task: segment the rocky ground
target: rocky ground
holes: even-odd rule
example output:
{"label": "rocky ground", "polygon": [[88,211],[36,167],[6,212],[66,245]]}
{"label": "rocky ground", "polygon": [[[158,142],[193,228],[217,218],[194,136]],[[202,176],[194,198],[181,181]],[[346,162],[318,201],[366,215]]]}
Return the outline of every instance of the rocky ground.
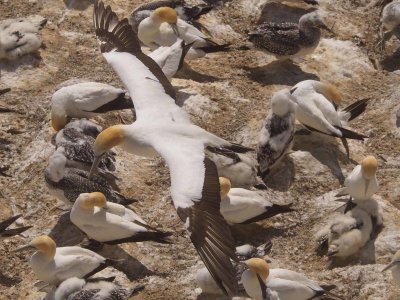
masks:
{"label": "rocky ground", "polygon": [[[343,106],[365,97],[371,97],[367,112],[350,124],[351,128],[370,137],[363,143],[350,141],[351,161],[347,161],[343,148],[337,140],[315,135],[296,139],[293,153],[289,155],[277,172],[267,180],[268,190],[265,195],[274,201],[293,202],[296,212],[251,225],[235,226],[233,230],[238,245],[245,243],[262,244],[271,238],[273,245],[270,255],[278,266],[302,272],[319,282],[337,284],[335,292],[347,299],[400,299],[400,290],[392,283],[390,272],[380,272],[400,246],[400,133],[398,115],[400,92],[400,59],[391,56],[399,45],[399,41],[393,39],[382,57],[376,48],[380,9],[367,0],[320,0],[320,8],[328,13],[327,19],[336,35],[325,35],[315,53],[293,64],[274,63],[274,58],[256,50],[245,51],[235,50],[228,53],[214,54],[192,62],[172,82],[178,91],[179,100],[192,117],[193,122],[231,141],[254,147],[261,124],[269,109],[271,95],[276,91],[305,79],[320,79],[336,84],[345,97]],[[50,126],[50,99],[58,84],[72,78],[90,79],[118,86],[122,84],[100,54],[92,26],[92,6],[90,1],[77,1],[66,11],[67,0],[0,0],[0,19],[39,15],[49,20],[42,32],[44,46],[37,55],[30,55],[13,62],[0,61],[0,88],[11,87],[12,91],[0,99],[0,105],[11,108],[12,112],[0,113],[0,167],[6,171],[0,177],[0,220],[18,213],[25,215],[17,225],[34,225],[23,236],[3,241],[0,245],[0,299],[41,299],[46,295],[33,287],[36,279],[28,264],[29,254],[16,254],[11,251],[39,234],[50,234],[60,246],[79,244],[84,238],[69,221],[68,214],[56,208],[59,203],[49,194],[44,182],[43,171],[53,150],[50,140],[53,132]],[[132,299],[205,299],[195,282],[195,273],[202,265],[172,205],[168,190],[169,184],[168,170],[160,159],[155,160],[136,157],[118,151],[118,174],[121,178],[121,192],[140,200],[134,207],[150,225],[174,232],[175,245],[161,245],[153,243],[126,244],[118,247],[105,247],[101,255],[124,260],[102,274],[116,274],[118,282],[126,286],[144,283],[147,289]],[[375,240],[366,245],[360,255],[328,271],[326,259],[315,255],[313,236],[340,204],[332,200],[332,192],[340,188],[345,177],[362,158],[369,153],[379,158],[378,179],[381,185],[377,198],[384,210],[384,227]],[[305,5],[269,4],[261,11],[262,0],[232,0],[200,20],[218,42],[231,42],[234,49],[246,44],[246,31],[262,20],[296,20],[304,13],[315,8]],[[135,6],[145,1],[107,0],[119,16],[127,16]],[[104,127],[132,119],[128,112],[111,113],[95,119]]]}

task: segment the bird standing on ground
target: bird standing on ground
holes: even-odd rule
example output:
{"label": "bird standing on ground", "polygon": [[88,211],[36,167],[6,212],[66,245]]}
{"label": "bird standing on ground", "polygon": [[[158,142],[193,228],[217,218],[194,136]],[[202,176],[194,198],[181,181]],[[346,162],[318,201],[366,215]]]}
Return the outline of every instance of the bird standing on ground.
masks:
{"label": "bird standing on ground", "polygon": [[[197,251],[218,285],[230,294],[235,294],[237,287],[234,271],[230,259],[236,260],[232,238],[229,227],[219,212],[220,198],[217,169],[212,161],[205,157],[204,150],[205,146],[224,147],[248,152],[248,148],[230,143],[191,123],[187,114],[175,104],[171,85],[157,64],[142,53],[140,45],[126,18],[120,22],[109,6],[105,7],[102,2],[96,0],[94,8],[94,22],[97,36],[103,56],[116,72],[129,90],[135,105],[137,119],[132,125],[117,125],[106,129],[97,137],[94,148],[98,161],[104,152],[116,146],[121,146],[124,150],[141,156],[152,157],[160,154],[168,164],[171,176],[171,193],[173,202],[179,216],[183,222]],[[96,162],[93,166],[93,173],[96,168]]]}
{"label": "bird standing on ground", "polygon": [[268,174],[270,170],[277,166],[284,157],[292,148],[295,129],[295,104],[291,101],[292,96],[289,91],[289,89],[284,89],[274,94],[271,100],[272,108],[270,113],[264,121],[259,134],[259,140],[257,150],[257,158],[261,175],[263,178]]}
{"label": "bird standing on ground", "polygon": [[169,7],[160,7],[153,11],[150,16],[141,21],[138,28],[138,38],[147,46],[154,50],[161,46],[172,46],[179,38],[185,41],[186,44],[192,44],[191,48],[188,52],[186,57],[189,59],[193,59],[205,56],[208,53],[228,50],[228,44],[220,45],[214,42],[208,37],[196,28],[193,26],[178,18],[176,11]]}
{"label": "bird standing on ground", "polygon": [[303,15],[300,19],[298,24],[294,23],[279,23],[265,22],[257,26],[257,28],[249,33],[249,40],[258,48],[272,55],[281,60],[304,56],[313,52],[319,43],[321,34],[320,28],[333,32],[325,24],[324,20],[320,12],[316,11]]}
{"label": "bird standing on ground", "polygon": [[56,286],[65,280],[72,277],[87,278],[109,266],[110,261],[92,251],[75,246],[71,247],[56,247],[56,243],[48,236],[44,235],[35,238],[28,244],[15,250],[17,252],[35,248],[36,252],[32,256],[29,263],[38,279]]}
{"label": "bird standing on ground", "polygon": [[32,226],[16,227],[18,228],[9,229],[8,227],[13,223],[19,218],[23,215],[19,214],[0,222],[0,240],[2,240],[13,236],[18,235],[31,228],[32,228]]}
{"label": "bird standing on ground", "polygon": [[400,250],[396,252],[390,264],[389,264],[381,271],[383,272],[390,269],[392,273],[393,280],[398,286],[400,283]]}

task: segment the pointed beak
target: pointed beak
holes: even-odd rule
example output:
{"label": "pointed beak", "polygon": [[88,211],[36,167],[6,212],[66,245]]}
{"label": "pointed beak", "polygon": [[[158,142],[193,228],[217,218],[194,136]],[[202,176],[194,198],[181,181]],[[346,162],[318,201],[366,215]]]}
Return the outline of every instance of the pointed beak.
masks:
{"label": "pointed beak", "polygon": [[14,250],[12,251],[15,252],[20,252],[30,250],[35,250],[35,247],[32,246],[28,244],[29,245],[25,245]]}
{"label": "pointed beak", "polygon": [[394,267],[399,264],[400,264],[400,261],[394,261],[392,262],[384,268],[381,272],[384,272]]}
{"label": "pointed beak", "polygon": [[370,182],[369,178],[368,180],[367,178],[365,188],[364,195],[366,195],[369,187]]}
{"label": "pointed beak", "polygon": [[179,28],[178,30],[177,24],[170,23],[170,25],[174,32],[178,37],[180,37]]}
{"label": "pointed beak", "polygon": [[101,160],[102,156],[103,155],[98,155],[100,156],[96,156],[93,163],[91,168],[90,171],[89,175],[89,179],[91,179],[93,175],[97,172],[97,168]]}

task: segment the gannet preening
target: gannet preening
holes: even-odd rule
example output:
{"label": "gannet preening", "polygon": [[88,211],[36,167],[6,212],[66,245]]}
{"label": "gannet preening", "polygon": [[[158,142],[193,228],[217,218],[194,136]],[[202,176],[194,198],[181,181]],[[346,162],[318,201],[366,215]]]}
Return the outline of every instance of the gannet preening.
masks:
{"label": "gannet preening", "polygon": [[222,177],[219,178],[220,184],[221,198],[220,211],[222,215],[228,223],[235,224],[248,224],[266,219],[281,213],[290,212],[294,210],[290,208],[291,204],[287,205],[279,205],[271,203],[269,200],[257,193],[257,192],[241,188],[231,188],[231,184],[229,179]]}
{"label": "gannet preening", "polygon": [[94,175],[89,178],[89,172],[74,168],[66,168],[67,159],[61,151],[56,151],[50,158],[44,173],[44,177],[51,194],[68,205],[71,206],[81,193],[101,192],[106,196],[109,201],[124,205],[128,205],[136,201],[125,197],[119,193],[115,191],[105,178],[99,175]]}
{"label": "gannet preening", "polygon": [[323,254],[326,252],[326,256],[344,258],[352,255],[356,253],[370,240],[373,227],[370,215],[361,208],[357,206],[343,215],[336,215],[329,221],[327,225],[316,234],[317,248],[316,247],[318,253]]}
{"label": "gannet preening", "polygon": [[10,88],[6,88],[4,89],[0,89],[0,96],[9,92],[10,91],[12,90]]}
{"label": "gannet preening", "polygon": [[41,39],[39,35],[39,31],[44,27],[47,22],[47,19],[42,19],[39,23],[35,24],[21,19],[8,19],[0,22],[0,59],[14,60],[24,55],[36,52],[40,48],[42,44]]}
{"label": "gannet preening", "polygon": [[192,44],[191,48],[188,52],[186,56],[189,59],[193,59],[205,56],[208,53],[229,50],[229,44],[219,45],[213,41],[199,30],[193,26],[178,18],[176,11],[172,8],[168,7],[160,7],[153,11],[150,16],[141,21],[138,28],[138,37],[143,44],[149,47],[153,50],[161,46],[172,46],[179,38],[185,41],[186,44]]}
{"label": "gannet preening", "polygon": [[53,94],[51,102],[51,119],[52,127],[57,131],[62,130],[71,118],[90,118],[102,113],[115,110],[129,109],[133,109],[133,102],[124,90],[112,86],[107,84],[95,82],[83,82],[62,87]]}
{"label": "gannet preening", "polygon": [[137,214],[121,205],[107,201],[104,194],[97,192],[81,194],[76,200],[71,210],[70,217],[71,221],[91,239],[106,244],[117,244],[133,242],[152,241],[163,243],[171,243],[167,238],[172,234],[149,227],[144,220],[140,218]]}
{"label": "gannet preening", "polygon": [[[204,263],[221,289],[233,295],[237,288],[234,271],[230,259],[236,260],[233,241],[229,227],[219,212],[220,196],[218,174],[214,163],[204,156],[204,147],[211,146],[246,152],[248,148],[228,142],[191,123],[187,114],[175,104],[170,92],[171,84],[156,63],[150,58],[142,53],[139,43],[127,19],[120,21],[110,7],[105,8],[103,2],[96,0],[94,8],[94,23],[102,54],[127,87],[135,105],[137,119],[132,125],[118,125],[107,128],[96,139],[94,150],[98,160],[104,152],[116,146],[120,146],[125,150],[137,155],[150,157],[160,154],[168,165],[171,177],[171,193],[173,202],[179,216],[184,223],[194,245]],[[96,169],[96,162],[93,166],[93,173]]]}
{"label": "gannet preening", "polygon": [[243,262],[249,267],[242,275],[242,283],[247,293],[252,299],[259,300],[270,300],[274,299],[285,300],[308,300],[324,296],[334,299],[341,299],[315,282],[309,279],[305,275],[290,270],[282,269],[269,269],[268,263],[264,259],[256,258],[252,258]]}
{"label": "gannet preening", "polygon": [[161,46],[148,55],[159,65],[166,76],[169,80],[182,68],[184,61],[186,55],[191,48],[192,44],[186,45],[184,41],[178,38],[175,43],[169,47]]}
{"label": "gannet preening", "polygon": [[381,52],[385,49],[385,42],[387,41],[394,35],[400,40],[400,1],[396,1],[390,3],[385,6],[382,12],[381,21],[380,35],[381,35],[380,39]]}
{"label": "gannet preening", "polygon": [[128,19],[134,31],[138,33],[138,27],[141,21],[150,16],[155,9],[162,7],[169,7],[175,9],[179,18],[189,23],[192,23],[199,19],[201,15],[205,14],[212,10],[215,7],[212,5],[205,5],[191,6],[187,5],[184,0],[161,0],[159,1],[154,1],[149,3],[145,3],[141,5],[134,9]]}
{"label": "gannet preening", "polygon": [[383,272],[390,269],[392,273],[393,280],[398,286],[400,283],[400,250],[396,252],[390,264],[389,264],[381,271]]}
{"label": "gannet preening", "polygon": [[258,48],[274,56],[279,59],[290,59],[296,57],[301,57],[313,52],[319,43],[321,34],[320,28],[333,32],[325,25],[323,16],[317,11],[303,15],[299,20],[299,24],[293,23],[278,23],[266,22],[258,25],[256,29],[249,33],[249,40]]}
{"label": "gannet preening", "polygon": [[99,255],[92,251],[75,246],[71,247],[56,247],[56,243],[49,236],[43,235],[35,238],[28,244],[15,250],[16,251],[21,251],[29,249],[35,249],[36,251],[30,259],[30,265],[39,280],[41,280],[56,286],[65,280],[72,277],[87,278],[109,266],[111,261]]}
{"label": "gannet preening", "polygon": [[340,138],[346,150],[348,158],[350,154],[348,144],[346,138],[360,140],[367,138],[365,135],[359,134],[343,127],[346,122],[352,120],[364,111],[369,99],[364,99],[356,102],[343,110],[336,111],[335,107],[332,102],[338,103],[341,99],[341,95],[334,86],[314,80],[305,80],[295,85],[290,91],[293,97],[293,101],[297,104],[296,109],[296,117],[298,121],[304,125],[307,129],[331,136]]}
{"label": "gannet preening", "polygon": [[96,280],[96,278],[86,280],[76,277],[72,277],[62,282],[55,290],[53,300],[94,300],[92,299],[101,300],[126,300],[143,290],[146,286],[142,285],[135,286],[129,289],[124,288],[112,282],[104,280]]}
{"label": "gannet preening", "polygon": [[13,228],[12,229],[8,228],[8,227],[23,215],[19,214],[0,222],[0,241],[2,240],[13,236],[18,235],[29,229],[33,227],[34,226],[28,226]]}
{"label": "gannet preening", "polygon": [[271,100],[272,110],[264,121],[259,134],[259,138],[257,150],[257,158],[259,165],[259,169],[262,177],[266,176],[272,168],[276,167],[284,157],[292,148],[295,129],[295,104],[291,101],[292,96],[289,91],[289,89],[284,89],[274,94]]}
{"label": "gannet preening", "polygon": [[378,162],[374,156],[367,156],[362,160],[360,164],[356,166],[353,170],[347,177],[344,183],[345,187],[337,194],[337,196],[348,195],[356,201],[369,200],[379,189],[379,185],[376,177],[376,173],[378,166]]}

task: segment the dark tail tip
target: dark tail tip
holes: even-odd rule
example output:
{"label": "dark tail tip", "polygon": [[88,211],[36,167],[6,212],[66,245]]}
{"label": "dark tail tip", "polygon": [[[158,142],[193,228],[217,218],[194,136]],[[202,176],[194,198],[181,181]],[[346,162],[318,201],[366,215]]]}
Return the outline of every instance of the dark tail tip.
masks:
{"label": "dark tail tip", "polygon": [[344,128],[339,126],[335,126],[335,128],[339,129],[341,131],[343,139],[344,138],[346,138],[358,140],[365,140],[363,139],[368,138],[368,136],[363,135],[350,130]]}
{"label": "dark tail tip", "polygon": [[138,200],[134,199],[124,198],[120,201],[119,205],[120,204],[124,206],[126,206],[132,204],[136,202],[138,202]]}
{"label": "dark tail tip", "polygon": [[217,45],[219,44],[203,47],[197,48],[200,49],[207,53],[224,52],[229,51],[231,50],[230,45],[232,44],[228,43],[230,44]]}
{"label": "dark tail tip", "polygon": [[368,102],[370,99],[371,98],[367,98],[360,100],[353,103],[343,110],[350,113],[350,117],[348,121],[350,121],[354,119],[360,115],[364,112],[368,104]]}

